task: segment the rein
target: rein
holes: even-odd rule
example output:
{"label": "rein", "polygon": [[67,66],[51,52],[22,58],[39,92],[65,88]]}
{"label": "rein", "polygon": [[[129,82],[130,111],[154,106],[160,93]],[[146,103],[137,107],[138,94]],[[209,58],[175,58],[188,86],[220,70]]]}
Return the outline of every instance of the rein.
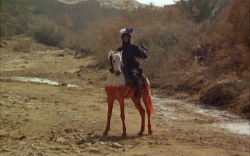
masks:
{"label": "rein", "polygon": [[109,71],[113,74],[114,73],[114,69],[112,61],[112,58],[114,57],[110,56],[109,61]]}

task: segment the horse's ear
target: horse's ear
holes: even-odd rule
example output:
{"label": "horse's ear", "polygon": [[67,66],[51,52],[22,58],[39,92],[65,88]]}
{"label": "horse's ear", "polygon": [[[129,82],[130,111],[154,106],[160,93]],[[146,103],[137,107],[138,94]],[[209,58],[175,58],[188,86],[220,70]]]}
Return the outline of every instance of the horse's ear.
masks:
{"label": "horse's ear", "polygon": [[120,51],[121,57],[122,57],[123,50]]}
{"label": "horse's ear", "polygon": [[110,57],[112,57],[114,53],[112,50],[111,50],[108,55],[108,59],[110,59]]}

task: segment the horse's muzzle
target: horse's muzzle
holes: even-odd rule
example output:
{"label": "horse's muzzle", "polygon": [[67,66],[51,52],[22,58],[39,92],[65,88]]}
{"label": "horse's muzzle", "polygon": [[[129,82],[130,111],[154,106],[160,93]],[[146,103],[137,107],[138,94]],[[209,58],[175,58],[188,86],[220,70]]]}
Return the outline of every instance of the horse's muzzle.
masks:
{"label": "horse's muzzle", "polygon": [[115,71],[115,74],[118,78],[120,76],[121,72],[122,71]]}

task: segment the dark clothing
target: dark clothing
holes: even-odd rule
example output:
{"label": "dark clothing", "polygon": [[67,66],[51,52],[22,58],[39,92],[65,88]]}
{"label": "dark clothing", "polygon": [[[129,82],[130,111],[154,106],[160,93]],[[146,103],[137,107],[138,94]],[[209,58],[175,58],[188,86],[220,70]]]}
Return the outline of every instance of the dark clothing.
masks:
{"label": "dark clothing", "polygon": [[128,43],[123,43],[123,46],[120,47],[116,50],[119,51],[123,51],[122,53],[122,57],[124,64],[125,68],[127,68],[129,75],[129,76],[133,82],[136,87],[136,91],[134,97],[139,98],[140,96],[140,89],[141,83],[139,79],[139,78],[142,74],[142,70],[140,66],[140,62],[136,59],[136,57],[140,58],[145,59],[147,58],[147,54],[143,51],[139,50],[138,46]]}
{"label": "dark clothing", "polygon": [[144,52],[140,50],[139,50],[138,46],[131,44],[122,44],[124,45],[120,47],[116,50],[119,51],[123,51],[122,56],[124,62],[130,73],[133,69],[137,69],[140,68],[140,63],[136,58],[136,57],[140,58],[145,59],[147,58],[147,54]]}
{"label": "dark clothing", "polygon": [[[147,54],[143,51],[139,50],[138,46],[131,44],[130,43],[131,36],[129,33],[125,33],[121,35],[122,41],[122,46],[117,49],[116,51],[122,51],[122,58],[124,65],[125,69],[123,70],[127,70],[128,74],[130,78],[133,82],[136,87],[136,92],[135,90],[134,96],[135,98],[139,98],[141,97],[140,92],[141,83],[140,82],[140,78],[142,74],[142,70],[140,66],[140,63],[137,59],[136,61],[136,57],[139,58],[145,59],[147,58]],[[128,41],[126,42],[124,42],[123,37],[126,37],[124,36],[128,36]]]}
{"label": "dark clothing", "polygon": [[140,69],[133,69],[133,70],[129,72],[129,75],[132,80],[133,81],[135,85],[137,90],[140,90],[141,83],[139,79],[139,77],[140,77],[142,73],[141,74]]}

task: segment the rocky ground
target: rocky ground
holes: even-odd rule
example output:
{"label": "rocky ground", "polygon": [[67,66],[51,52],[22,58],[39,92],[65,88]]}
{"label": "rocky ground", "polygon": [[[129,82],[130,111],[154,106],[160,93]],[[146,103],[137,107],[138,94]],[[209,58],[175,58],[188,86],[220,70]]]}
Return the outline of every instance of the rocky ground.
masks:
{"label": "rocky ground", "polygon": [[[140,129],[140,117],[138,112],[130,100],[126,100],[125,105],[125,110],[127,131],[128,137],[121,137],[122,127],[120,116],[119,104],[115,101],[111,123],[111,129],[108,136],[102,136],[106,124],[107,108],[106,97],[104,87],[107,70],[100,70],[95,67],[96,62],[94,58],[90,56],[79,59],[74,59],[74,52],[69,50],[61,50],[57,48],[44,46],[30,39],[25,40],[32,46],[27,50],[16,50],[20,41],[20,38],[8,38],[1,41],[1,79],[0,83],[1,87],[1,100],[0,104],[1,112],[0,143],[1,147],[0,151],[0,155],[132,155],[136,156],[143,155],[181,155],[196,156],[227,155],[234,156],[249,155],[250,150],[249,145],[250,141],[249,136],[249,125],[248,121],[238,116],[223,111],[219,111],[207,106],[198,106],[189,102],[195,97],[174,99],[172,98],[160,98],[161,90],[157,88],[152,89],[153,102],[156,110],[156,114],[152,115],[152,124],[153,134],[149,136],[146,132],[142,137],[137,135]],[[39,83],[35,82],[24,82],[26,78],[40,78]],[[46,81],[48,80],[54,81],[54,83]]]}

